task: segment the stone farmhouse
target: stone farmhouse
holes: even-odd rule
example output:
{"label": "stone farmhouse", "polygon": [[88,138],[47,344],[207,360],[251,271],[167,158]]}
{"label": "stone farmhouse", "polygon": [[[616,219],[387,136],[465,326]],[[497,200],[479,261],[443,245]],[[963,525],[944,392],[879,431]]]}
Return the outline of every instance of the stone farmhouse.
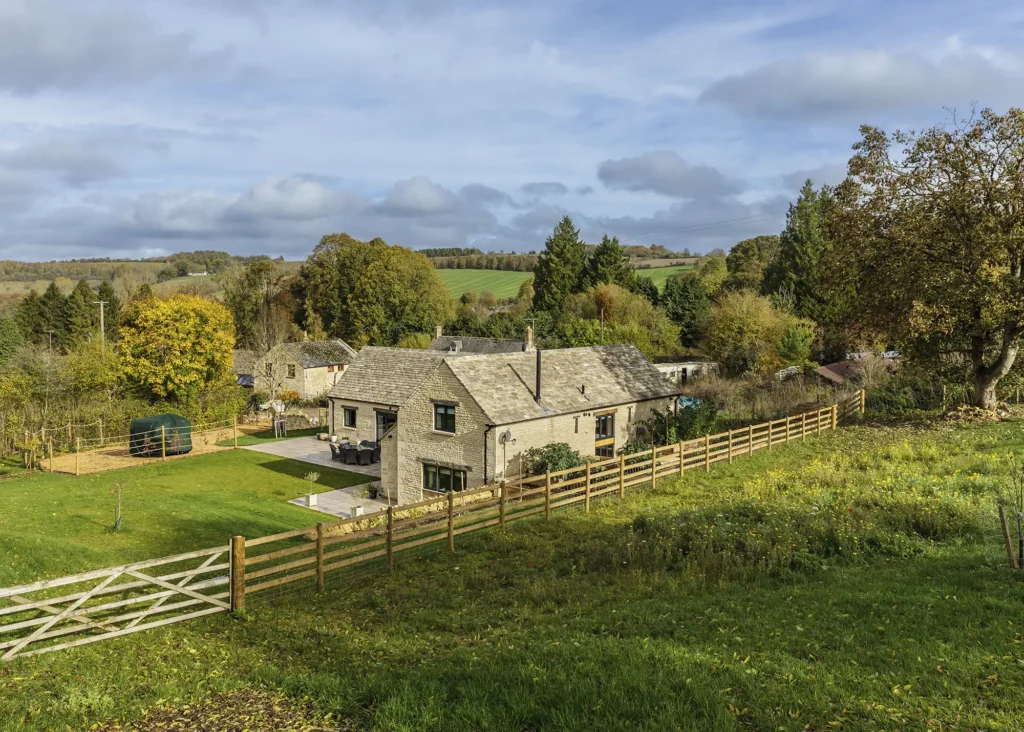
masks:
{"label": "stone farmhouse", "polygon": [[333,387],[345,370],[357,357],[357,353],[346,343],[338,338],[333,340],[281,343],[265,354],[253,360],[253,386],[255,391],[276,397],[286,391],[296,391],[302,399],[313,399],[325,396]]}
{"label": "stone farmhouse", "polygon": [[381,442],[381,488],[399,506],[438,493],[476,488],[499,479],[521,475],[523,451],[563,441],[584,455],[611,457],[635,434],[638,421],[645,419],[656,409],[673,409],[680,393],[633,345],[609,346],[491,354],[366,347],[338,379],[329,396],[331,433],[354,441],[365,440]]}

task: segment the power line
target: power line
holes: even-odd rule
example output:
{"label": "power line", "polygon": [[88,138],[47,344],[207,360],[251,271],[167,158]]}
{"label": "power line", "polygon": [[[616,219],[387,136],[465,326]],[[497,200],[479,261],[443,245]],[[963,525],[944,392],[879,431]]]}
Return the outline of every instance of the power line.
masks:
{"label": "power line", "polygon": [[753,216],[741,217],[699,224],[695,224],[659,230],[626,234],[621,235],[633,238],[649,237],[679,233],[688,233],[706,231],[730,226],[741,223],[752,223],[778,219],[782,214],[761,214]]}

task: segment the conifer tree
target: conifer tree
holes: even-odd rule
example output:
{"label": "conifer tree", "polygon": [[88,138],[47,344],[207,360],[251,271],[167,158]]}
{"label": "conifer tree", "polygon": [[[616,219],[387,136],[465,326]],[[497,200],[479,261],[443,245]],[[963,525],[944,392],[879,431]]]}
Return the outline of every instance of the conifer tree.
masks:
{"label": "conifer tree", "polygon": [[96,297],[95,293],[86,280],[82,279],[76,285],[66,302],[65,311],[65,332],[64,343],[65,347],[71,347],[85,340],[92,334],[98,330],[98,306],[94,304]]}
{"label": "conifer tree", "polygon": [[617,284],[629,290],[634,290],[636,275],[628,255],[620,244],[616,236],[609,238],[606,234],[600,243],[591,254],[587,264],[587,286],[593,286],[603,284]]}
{"label": "conifer tree", "polygon": [[63,342],[66,330],[66,310],[67,300],[55,282],[51,282],[40,298],[40,317],[39,321],[41,325],[38,330],[41,338],[39,342],[43,342],[42,338],[49,339],[51,330],[54,344],[59,344]]}
{"label": "conifer tree", "polygon": [[107,339],[111,341],[116,341],[118,336],[118,326],[121,310],[121,303],[112,284],[105,280],[100,285],[97,292],[98,300],[105,302],[104,320],[105,334]]}
{"label": "conifer tree", "polygon": [[566,215],[555,227],[552,234],[545,242],[545,249],[540,255],[534,270],[534,306],[537,311],[558,311],[569,296],[584,289],[586,260],[584,243],[579,239],[579,230],[575,228],[571,219]]}

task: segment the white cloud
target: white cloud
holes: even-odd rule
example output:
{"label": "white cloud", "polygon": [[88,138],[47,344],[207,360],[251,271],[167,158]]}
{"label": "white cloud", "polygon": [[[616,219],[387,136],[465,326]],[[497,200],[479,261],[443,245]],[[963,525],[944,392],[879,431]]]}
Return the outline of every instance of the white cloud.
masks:
{"label": "white cloud", "polygon": [[382,214],[396,216],[416,216],[444,214],[453,212],[459,205],[458,198],[451,192],[424,176],[417,177],[396,182],[387,197],[376,208]]}
{"label": "white cloud", "polygon": [[20,94],[32,94],[48,88],[72,89],[94,84],[118,84],[143,82],[182,69],[208,69],[224,60],[223,53],[206,54],[195,51],[193,34],[180,31],[167,32],[160,29],[132,3],[117,1],[90,4],[71,0],[5,0],[0,5],[0,86]]}
{"label": "white cloud", "polygon": [[996,65],[983,55],[959,48],[935,62],[915,53],[897,53],[885,50],[809,54],[792,60],[780,60],[716,81],[701,94],[700,101],[724,105],[743,115],[754,117],[796,118],[870,114],[887,111],[966,104],[978,100],[1005,100],[1020,89],[1023,77]]}
{"label": "white cloud", "polygon": [[676,198],[704,198],[725,195],[736,192],[736,187],[719,171],[711,166],[690,164],[673,151],[659,150],[645,153],[640,156],[615,160],[607,160],[599,164],[597,176],[607,188],[637,192],[649,191]]}

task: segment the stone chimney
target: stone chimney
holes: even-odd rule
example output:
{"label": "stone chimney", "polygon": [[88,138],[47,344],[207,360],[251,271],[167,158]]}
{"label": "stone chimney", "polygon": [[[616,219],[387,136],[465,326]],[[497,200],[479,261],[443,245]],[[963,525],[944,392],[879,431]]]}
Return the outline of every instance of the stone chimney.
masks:
{"label": "stone chimney", "polygon": [[434,338],[437,339],[441,338],[443,334],[443,327],[440,325],[436,325],[434,331]]}
{"label": "stone chimney", "polygon": [[534,331],[533,327],[527,327],[525,335],[524,351],[530,352],[535,350],[534,339]]}

